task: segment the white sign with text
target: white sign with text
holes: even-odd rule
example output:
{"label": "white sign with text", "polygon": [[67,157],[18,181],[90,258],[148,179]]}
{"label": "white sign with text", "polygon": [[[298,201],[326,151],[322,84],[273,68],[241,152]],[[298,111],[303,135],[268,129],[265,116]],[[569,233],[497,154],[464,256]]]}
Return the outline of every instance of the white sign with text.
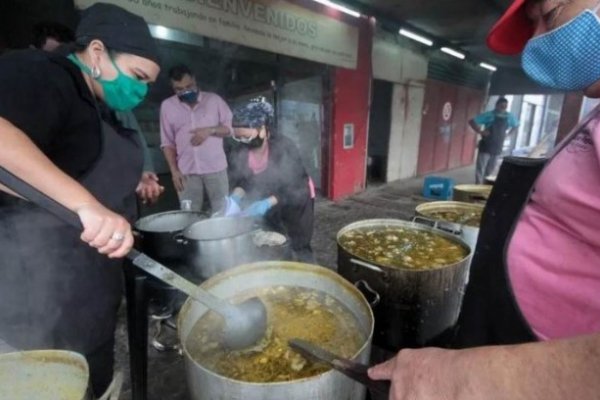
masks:
{"label": "white sign with text", "polygon": [[[272,52],[351,69],[356,69],[358,46],[358,28],[283,0],[102,0],[122,7],[145,18],[148,23],[155,24],[198,34],[212,38]],[[85,8],[97,2],[96,0],[74,0],[78,8]]]}

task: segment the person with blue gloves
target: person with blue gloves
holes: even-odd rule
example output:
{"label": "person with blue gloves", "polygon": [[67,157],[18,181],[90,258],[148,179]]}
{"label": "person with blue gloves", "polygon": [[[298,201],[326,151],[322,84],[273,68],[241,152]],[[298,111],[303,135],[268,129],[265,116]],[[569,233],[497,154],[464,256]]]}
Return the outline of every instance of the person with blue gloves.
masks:
{"label": "person with blue gloves", "polygon": [[298,261],[314,263],[315,261],[311,245],[314,215],[314,188],[311,180],[302,163],[298,149],[291,139],[275,131],[273,106],[262,97],[250,100],[233,110],[233,124],[234,132],[231,138],[231,148],[229,152],[229,173],[230,185],[233,189],[230,199],[241,205],[250,204],[242,210],[244,215],[264,218],[268,227],[289,237],[294,257]]}

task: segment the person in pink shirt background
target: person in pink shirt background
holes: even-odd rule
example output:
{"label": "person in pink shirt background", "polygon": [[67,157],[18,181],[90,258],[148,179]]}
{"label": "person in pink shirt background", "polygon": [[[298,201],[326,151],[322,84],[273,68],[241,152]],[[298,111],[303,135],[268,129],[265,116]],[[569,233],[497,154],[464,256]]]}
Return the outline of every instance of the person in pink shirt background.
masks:
{"label": "person in pink shirt background", "polygon": [[[534,161],[508,159],[509,167],[503,165],[486,208],[455,337],[454,345],[463,350],[431,348],[401,351],[393,358],[368,370],[372,379],[392,381],[390,400],[457,400],[502,399],[585,400],[600,399],[600,255],[600,107],[596,107],[558,147],[540,172],[532,173]],[[583,91],[587,97],[600,97],[600,61],[597,49],[600,38],[600,0],[515,0],[487,37],[489,47],[500,54],[515,55],[522,52],[522,67],[532,80],[559,91]]]}
{"label": "person in pink shirt background", "polygon": [[227,163],[223,145],[223,137],[231,135],[232,111],[221,97],[213,93],[200,91],[193,73],[186,65],[178,65],[169,70],[170,81],[175,94],[162,102],[160,112],[161,146],[170,170],[175,188],[181,201],[190,200],[192,210],[201,211],[205,189],[209,199],[212,212],[216,212],[222,208],[229,189],[227,174]]}

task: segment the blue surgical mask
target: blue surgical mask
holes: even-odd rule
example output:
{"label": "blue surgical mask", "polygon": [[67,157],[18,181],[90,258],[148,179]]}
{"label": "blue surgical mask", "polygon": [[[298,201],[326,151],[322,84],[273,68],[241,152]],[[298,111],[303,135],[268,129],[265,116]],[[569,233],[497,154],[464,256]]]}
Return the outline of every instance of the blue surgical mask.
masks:
{"label": "blue surgical mask", "polygon": [[591,10],[586,10],[567,23],[555,29],[530,40],[523,51],[522,60],[522,66],[529,77],[543,86],[565,91],[572,91],[585,89],[600,80],[600,63],[597,59],[598,51],[597,47],[600,42],[600,18],[596,15],[600,5]]}
{"label": "blue surgical mask", "polygon": [[189,104],[193,104],[197,101],[198,97],[198,91],[194,89],[190,89],[182,92],[177,95],[180,100],[185,103]]}

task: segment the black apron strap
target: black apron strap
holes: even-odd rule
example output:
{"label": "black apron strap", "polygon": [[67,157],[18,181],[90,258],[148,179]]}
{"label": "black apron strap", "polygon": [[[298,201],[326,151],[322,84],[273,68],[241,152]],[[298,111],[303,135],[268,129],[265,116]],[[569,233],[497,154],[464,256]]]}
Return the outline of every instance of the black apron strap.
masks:
{"label": "black apron strap", "polygon": [[535,340],[534,336],[518,310],[509,284],[504,261],[505,249],[513,227],[526,202],[533,184],[545,164],[545,160],[509,157],[504,160],[482,218],[478,242],[471,266],[469,283],[466,290],[461,311],[455,332],[454,347],[460,348],[494,344],[518,343]]}

